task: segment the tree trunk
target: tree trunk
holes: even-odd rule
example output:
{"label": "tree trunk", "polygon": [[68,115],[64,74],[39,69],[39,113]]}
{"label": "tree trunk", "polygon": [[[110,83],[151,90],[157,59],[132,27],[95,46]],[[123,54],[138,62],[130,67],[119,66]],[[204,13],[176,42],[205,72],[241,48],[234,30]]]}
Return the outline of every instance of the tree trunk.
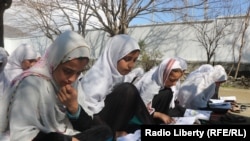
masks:
{"label": "tree trunk", "polygon": [[244,26],[244,27],[241,37],[241,44],[239,50],[239,58],[237,64],[236,72],[235,73],[235,78],[234,76],[235,80],[237,78],[240,67],[242,56],[242,52],[246,42],[245,39],[246,37],[247,39],[246,35],[245,35],[249,25],[250,17],[250,7],[248,7],[248,10],[243,24]]}
{"label": "tree trunk", "polygon": [[3,15],[4,11],[1,7],[0,16],[0,47],[3,47],[4,49],[4,36],[3,38],[4,34],[4,30],[3,32],[4,28],[3,21]]}
{"label": "tree trunk", "polygon": [[3,21],[4,11],[10,7],[12,2],[12,0],[1,0],[0,5],[0,47],[3,47],[4,49],[4,26]]}

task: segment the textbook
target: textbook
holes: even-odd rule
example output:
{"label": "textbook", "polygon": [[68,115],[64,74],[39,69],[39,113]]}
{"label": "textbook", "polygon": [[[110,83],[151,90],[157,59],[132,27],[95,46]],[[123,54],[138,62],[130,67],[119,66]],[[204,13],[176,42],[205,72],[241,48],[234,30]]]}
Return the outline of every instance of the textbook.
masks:
{"label": "textbook", "polygon": [[232,107],[230,102],[223,102],[219,103],[209,103],[209,108],[214,109],[231,109],[231,107]]}
{"label": "textbook", "polygon": [[231,107],[231,102],[229,102],[226,100],[225,99],[228,99],[226,98],[224,99],[214,99],[210,99],[208,104],[209,108],[213,108],[224,109],[230,109]]}
{"label": "textbook", "polygon": [[229,101],[227,102],[232,102],[236,101],[236,96],[224,96],[219,98],[221,99],[219,100]]}
{"label": "textbook", "polygon": [[211,115],[212,111],[208,110],[198,110],[190,109],[186,109],[185,114],[184,112],[184,117],[196,117],[194,118],[205,120],[209,120]]}
{"label": "textbook", "polygon": [[167,124],[170,125],[189,125],[200,124],[199,120],[195,117],[171,117],[176,121],[173,123]]}

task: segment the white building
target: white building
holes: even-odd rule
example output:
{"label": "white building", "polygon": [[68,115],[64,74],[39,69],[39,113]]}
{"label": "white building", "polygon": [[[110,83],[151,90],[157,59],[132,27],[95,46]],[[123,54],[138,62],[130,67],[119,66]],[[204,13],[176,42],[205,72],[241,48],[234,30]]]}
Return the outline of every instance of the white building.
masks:
{"label": "white building", "polygon": [[[166,24],[135,26],[128,29],[128,34],[137,39],[138,41],[142,40],[146,43],[147,50],[159,50],[163,54],[163,58],[168,57],[178,56],[192,62],[200,61],[205,62],[207,61],[206,51],[197,40],[196,34],[196,30],[188,23],[168,23]],[[235,56],[233,53],[232,45],[234,41],[235,37],[239,31],[242,23],[243,18],[238,17],[236,18],[230,18],[218,19],[214,21],[209,21],[207,25],[210,29],[215,24],[222,26],[225,24],[224,21],[229,19],[232,24],[226,28],[226,32],[224,37],[220,40],[219,45],[211,61],[214,62],[226,62],[231,63],[238,59],[238,49],[234,49]],[[21,43],[28,42],[34,45],[41,54],[44,52],[45,48],[49,46],[51,42],[50,40],[46,39],[46,37],[34,37],[31,35],[27,35],[20,37],[13,37],[5,36],[5,48],[10,52]],[[92,57],[97,58],[105,45],[106,41],[109,37],[109,34],[103,31],[99,30],[88,30],[86,34],[86,39],[89,44],[92,48]],[[242,52],[242,58],[241,62],[244,63],[250,64],[250,29],[247,30],[245,37],[245,45]],[[236,48],[239,48],[240,44],[240,36],[236,44]],[[194,24],[201,24],[204,22],[197,22]],[[7,33],[10,31],[4,31]]]}

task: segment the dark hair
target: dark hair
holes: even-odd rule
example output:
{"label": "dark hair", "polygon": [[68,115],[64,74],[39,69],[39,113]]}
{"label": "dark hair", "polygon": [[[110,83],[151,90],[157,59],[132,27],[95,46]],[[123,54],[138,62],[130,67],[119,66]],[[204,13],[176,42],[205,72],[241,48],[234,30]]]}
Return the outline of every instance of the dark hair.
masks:
{"label": "dark hair", "polygon": [[78,57],[80,58],[75,58],[79,60],[84,60],[85,59],[89,60],[89,58],[87,57]]}
{"label": "dark hair", "polygon": [[183,73],[183,70],[179,68],[175,68],[177,69],[172,69],[171,72],[179,72]]}
{"label": "dark hair", "polygon": [[129,53],[134,53],[138,51],[140,52],[140,49],[137,49],[132,51]]}

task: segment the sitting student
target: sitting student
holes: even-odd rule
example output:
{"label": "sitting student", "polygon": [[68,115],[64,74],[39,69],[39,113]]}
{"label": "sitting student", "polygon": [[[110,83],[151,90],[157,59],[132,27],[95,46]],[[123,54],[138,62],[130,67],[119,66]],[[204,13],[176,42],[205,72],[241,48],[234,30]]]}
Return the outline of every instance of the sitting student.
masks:
{"label": "sitting student", "polygon": [[216,85],[218,85],[226,81],[227,79],[227,75],[224,68],[220,65],[215,66],[217,67],[209,68],[210,71],[200,72],[202,71],[195,71],[195,73],[192,73],[192,76],[188,76],[182,84],[177,98],[180,104],[181,105],[186,108],[193,109],[202,109],[207,108],[207,106],[208,102],[215,93],[216,87]]}
{"label": "sitting student", "polygon": [[[124,135],[129,132],[130,132],[130,128],[128,124],[131,119],[136,115],[136,118],[139,118],[140,122],[147,124],[151,121],[150,117],[147,111],[145,106],[142,101],[138,91],[134,85],[128,82],[124,82],[124,78],[134,67],[138,57],[140,53],[140,49],[138,44],[136,40],[132,38],[128,35],[123,34],[119,34],[112,37],[107,41],[105,49],[101,56],[98,59],[93,66],[89,69],[81,80],[82,88],[85,99],[86,107],[90,114],[93,114],[96,121],[110,126],[116,136]],[[134,132],[137,129],[133,129]],[[140,128],[139,126],[136,128]]]}
{"label": "sitting student", "polygon": [[[202,65],[197,69],[189,74],[189,77],[192,77],[192,74],[196,74],[197,76],[197,72],[198,73],[208,72],[214,69],[214,67],[220,66],[221,65],[217,65],[213,67],[211,64],[204,64]],[[215,94],[210,98],[214,99],[218,99],[218,95],[219,87],[221,85],[216,85],[215,92]],[[216,84],[218,84],[217,82]]]}
{"label": "sitting student", "polygon": [[7,66],[6,64],[5,71],[6,75],[9,81],[11,81],[17,76],[23,72],[23,71],[28,69],[34,65],[37,61],[38,55],[37,57],[37,52],[34,48],[34,47],[28,44],[22,44],[16,48],[10,55],[8,59]]}
{"label": "sitting student", "polygon": [[150,113],[153,117],[155,119],[156,123],[164,123],[168,124],[174,122],[174,120],[169,116],[168,115],[170,103],[173,97],[173,92],[171,89],[172,86],[176,85],[176,84],[182,76],[183,74],[182,68],[179,61],[177,59],[173,58],[169,58],[165,59],[160,63],[158,67],[155,67],[150,70],[143,75],[143,76],[135,85],[139,91],[142,98]]}
{"label": "sitting student", "polygon": [[[227,80],[227,76],[225,79],[225,80],[220,81],[216,81],[215,84],[216,84],[215,91],[214,95],[210,98],[212,99],[219,99],[219,91],[220,85],[226,81]],[[216,65],[215,64],[214,69],[219,71],[221,72],[224,72],[225,71],[223,67],[220,65]]]}
{"label": "sitting student", "polygon": [[[184,115],[186,108],[182,107],[179,103],[177,99],[180,87],[181,87],[181,80],[179,79],[177,83],[175,84],[177,85],[172,86],[171,89],[173,92],[173,97],[171,101],[170,106],[169,113],[168,111],[169,116],[174,117],[182,117]],[[175,59],[179,61],[183,72],[183,76],[184,78],[184,74],[187,69],[187,64],[186,60],[180,57],[175,57]]]}
{"label": "sitting student", "polygon": [[11,97],[10,112],[9,116],[10,120],[10,141],[84,141],[104,141],[112,138],[112,133],[109,127],[104,125],[91,127],[92,119],[82,108],[83,103],[78,97],[77,87],[78,81],[77,82],[79,76],[89,61],[90,49],[82,36],[72,31],[66,31],[59,36],[47,50],[42,58],[31,68],[25,71],[11,82],[13,82],[10,93]]}

